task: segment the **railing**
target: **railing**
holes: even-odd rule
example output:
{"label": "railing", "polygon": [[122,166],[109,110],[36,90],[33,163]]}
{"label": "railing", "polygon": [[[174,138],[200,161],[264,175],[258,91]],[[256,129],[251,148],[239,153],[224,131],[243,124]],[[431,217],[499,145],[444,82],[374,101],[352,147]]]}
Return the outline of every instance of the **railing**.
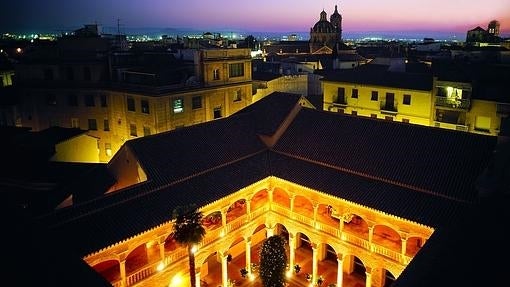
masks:
{"label": "railing", "polygon": [[346,102],[345,96],[339,96],[331,103],[334,105],[346,106],[347,104],[347,100]]}
{"label": "railing", "polygon": [[356,236],[355,235],[344,232],[342,232],[341,237],[341,239],[347,242],[352,244],[363,248],[367,250],[371,250],[369,241]]}
{"label": "railing", "polygon": [[470,108],[470,100],[468,99],[463,99],[451,98],[440,96],[436,96],[435,99],[435,105],[438,106],[460,109],[466,110]]}
{"label": "railing", "polygon": [[129,275],[126,280],[127,282],[127,286],[130,286],[135,284],[136,283],[141,281],[155,273],[157,269],[157,264],[158,266],[159,262],[155,262],[146,267],[141,269],[134,273]]}
{"label": "railing", "polygon": [[[400,253],[380,245],[374,243],[370,244],[368,240],[359,237],[352,233],[344,231],[340,234],[339,227],[335,227],[318,221],[314,223],[313,219],[298,213],[292,212],[286,207],[273,203],[271,209],[275,212],[281,215],[292,219],[311,227],[331,235],[351,244],[401,263],[405,264],[409,263],[412,257]],[[231,232],[241,228],[249,217],[247,213],[237,218],[227,225],[225,230],[221,227],[208,232],[201,244],[201,246],[207,245],[220,238],[221,232]],[[127,286],[131,286],[145,279],[155,273],[160,262],[155,262],[131,274],[127,278]],[[163,262],[166,267],[187,256],[187,249],[182,247],[171,252],[164,258]],[[252,219],[262,215],[270,210],[269,204],[267,204],[251,212],[250,217]],[[115,287],[122,287],[122,279],[111,283]]]}
{"label": "railing", "polygon": [[392,102],[381,101],[380,103],[380,107],[381,113],[397,114],[397,105],[394,101]]}
{"label": "railing", "polygon": [[435,121],[434,123],[434,127],[449,129],[454,130],[469,132],[469,126],[467,125],[454,124],[450,123]]}

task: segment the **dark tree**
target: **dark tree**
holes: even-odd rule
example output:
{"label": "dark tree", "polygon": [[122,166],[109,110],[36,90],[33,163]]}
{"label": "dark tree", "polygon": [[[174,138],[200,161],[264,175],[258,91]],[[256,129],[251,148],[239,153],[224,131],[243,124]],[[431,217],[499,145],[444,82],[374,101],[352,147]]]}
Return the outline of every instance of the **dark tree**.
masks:
{"label": "dark tree", "polygon": [[284,238],[278,235],[274,235],[266,239],[263,244],[260,253],[260,265],[259,274],[263,284],[266,287],[280,287],[284,286],[287,261],[287,259],[285,247],[286,243]]}
{"label": "dark tree", "polygon": [[193,246],[201,242],[205,235],[206,231],[202,224],[203,213],[197,209],[193,204],[189,206],[181,207],[176,208],[173,213],[174,225],[173,224],[174,239],[179,243],[186,246],[188,250],[190,279],[191,287],[196,287],[195,276],[195,260]]}
{"label": "dark tree", "polygon": [[255,37],[252,35],[248,35],[244,40],[247,46],[248,47],[253,50],[255,49],[256,41]]}

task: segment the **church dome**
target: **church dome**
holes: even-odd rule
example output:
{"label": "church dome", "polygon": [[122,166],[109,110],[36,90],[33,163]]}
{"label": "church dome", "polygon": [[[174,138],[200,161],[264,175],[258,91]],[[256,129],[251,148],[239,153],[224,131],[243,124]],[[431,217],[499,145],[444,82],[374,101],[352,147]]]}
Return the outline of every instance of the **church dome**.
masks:
{"label": "church dome", "polygon": [[335,28],[327,19],[327,15],[325,11],[323,10],[320,14],[320,19],[319,21],[315,23],[314,27],[312,29],[313,32],[320,33],[330,33],[335,32]]}

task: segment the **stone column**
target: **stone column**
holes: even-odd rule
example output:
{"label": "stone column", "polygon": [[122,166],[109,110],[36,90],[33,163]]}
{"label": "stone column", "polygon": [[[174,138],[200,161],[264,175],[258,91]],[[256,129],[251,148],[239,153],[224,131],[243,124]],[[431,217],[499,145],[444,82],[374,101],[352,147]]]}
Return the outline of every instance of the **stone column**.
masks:
{"label": "stone column", "polygon": [[251,274],[251,237],[247,237],[245,240],[245,247],[246,263],[246,267],[245,267],[248,272],[248,274]]}
{"label": "stone column", "polygon": [[405,256],[406,254],[407,242],[407,238],[401,238],[402,243],[401,248],[401,254]]}
{"label": "stone column", "polygon": [[222,286],[224,287],[228,287],[228,265],[227,258],[228,254],[226,252],[221,254],[221,258],[222,276]]}
{"label": "stone column", "polygon": [[246,199],[246,204],[247,214],[250,219],[251,219],[251,202],[252,198],[248,198],[250,199]]}
{"label": "stone column", "polygon": [[368,227],[369,231],[369,236],[368,240],[369,240],[370,251],[373,252],[374,250],[373,241],[372,243],[373,237],[374,226],[372,225]]}
{"label": "stone column", "polygon": [[342,287],[343,281],[343,255],[341,254],[337,254],[337,287]]}
{"label": "stone column", "polygon": [[313,204],[313,218],[314,226],[315,228],[315,222],[316,224],[318,210],[319,204],[315,202]]}
{"label": "stone column", "polygon": [[160,239],[158,243],[159,247],[160,255],[161,260],[164,261],[165,257],[165,251],[164,247],[165,243],[164,239],[162,240]]}
{"label": "stone column", "polygon": [[295,263],[295,250],[296,242],[295,237],[293,234],[289,233],[289,271],[293,272],[293,270]]}
{"label": "stone column", "polygon": [[318,278],[317,274],[318,272],[318,248],[317,244],[313,243],[312,244],[312,249],[313,253],[312,260],[312,283],[315,284],[315,283]]}
{"label": "stone column", "polygon": [[195,277],[196,287],[200,287],[201,283],[201,272],[200,274],[201,269],[200,267],[196,267],[195,270]]}
{"label": "stone column", "polygon": [[340,216],[339,229],[339,235],[340,239],[342,239],[342,235],[344,227],[344,222],[343,215]]}
{"label": "stone column", "polygon": [[121,285],[123,287],[127,287],[126,266],[125,268],[126,261],[124,260],[126,259],[122,259],[121,261],[120,259],[120,267]]}
{"label": "stone column", "polygon": [[371,281],[372,283],[371,276],[372,278],[371,272],[371,268],[367,267],[366,268],[366,280],[365,287],[371,287]]}
{"label": "stone column", "polygon": [[293,212],[294,208],[295,194],[291,194],[290,199],[290,211]]}
{"label": "stone column", "polygon": [[274,235],[274,231],[275,227],[274,226],[272,227],[266,227],[266,233],[267,231],[266,238],[268,238]]}

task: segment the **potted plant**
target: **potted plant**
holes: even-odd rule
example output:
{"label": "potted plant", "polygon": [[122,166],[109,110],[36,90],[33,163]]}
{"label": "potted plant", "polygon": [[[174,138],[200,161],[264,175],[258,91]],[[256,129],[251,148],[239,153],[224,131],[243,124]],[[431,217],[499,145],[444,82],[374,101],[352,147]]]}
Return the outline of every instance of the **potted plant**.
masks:
{"label": "potted plant", "polygon": [[241,276],[242,278],[246,278],[247,274],[248,276],[248,270],[247,272],[246,268],[241,268],[240,270]]}
{"label": "potted plant", "polygon": [[294,270],[295,274],[298,274],[300,272],[301,268],[302,267],[298,264],[295,264],[294,266]]}
{"label": "potted plant", "polygon": [[232,256],[233,255],[229,254],[227,256],[227,263],[230,263],[232,260]]}

